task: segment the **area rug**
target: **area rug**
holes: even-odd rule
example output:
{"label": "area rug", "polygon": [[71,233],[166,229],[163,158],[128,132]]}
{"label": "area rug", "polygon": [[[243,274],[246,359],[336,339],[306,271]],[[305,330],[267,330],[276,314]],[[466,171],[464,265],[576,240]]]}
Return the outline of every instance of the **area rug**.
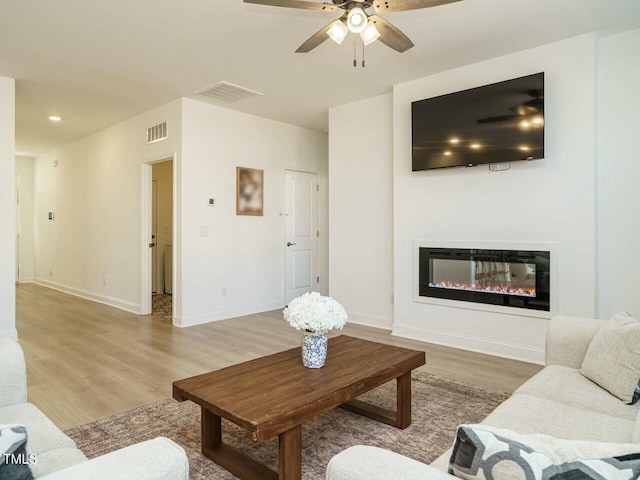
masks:
{"label": "area rug", "polygon": [[167,319],[172,319],[172,295],[166,294],[152,294],[152,314],[159,317]]}
{"label": "area rug", "polygon": [[[414,371],[412,384],[413,422],[407,429],[401,430],[337,408],[303,425],[303,480],[324,480],[326,466],[331,457],[352,445],[370,445],[384,448],[428,464],[451,447],[457,426],[463,423],[478,423],[508,397],[506,393],[490,391],[468,384]],[[170,398],[164,400],[69,430],[65,433],[75,440],[79,448],[90,458],[116,450],[132,444],[159,436],[168,437],[183,447],[188,454],[191,480],[230,479],[237,478],[200,454],[200,408],[191,402],[179,403]],[[273,469],[277,469],[277,438],[256,445],[244,439],[243,430],[223,420],[223,439]],[[390,382],[359,398],[395,410],[395,382]]]}

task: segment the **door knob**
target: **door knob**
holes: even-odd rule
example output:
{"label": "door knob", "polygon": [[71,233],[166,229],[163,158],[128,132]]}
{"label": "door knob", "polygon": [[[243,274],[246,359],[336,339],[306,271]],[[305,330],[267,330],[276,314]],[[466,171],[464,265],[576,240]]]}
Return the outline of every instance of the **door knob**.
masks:
{"label": "door knob", "polygon": [[156,246],[156,243],[154,242],[150,243],[149,244],[149,248],[152,248]]}
{"label": "door knob", "polygon": [[288,247],[296,245],[296,243],[287,242],[287,245]]}

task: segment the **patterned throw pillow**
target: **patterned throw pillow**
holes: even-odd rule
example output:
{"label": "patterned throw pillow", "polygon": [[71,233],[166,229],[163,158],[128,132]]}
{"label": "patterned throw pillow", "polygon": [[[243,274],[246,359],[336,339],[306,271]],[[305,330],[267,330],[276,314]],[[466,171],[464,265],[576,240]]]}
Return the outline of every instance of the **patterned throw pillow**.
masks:
{"label": "patterned throw pillow", "polygon": [[25,426],[13,425],[0,425],[0,479],[5,480],[32,480],[34,478],[28,465],[28,457],[26,451],[27,434]]}
{"label": "patterned throw pillow", "polygon": [[640,474],[640,445],[563,440],[540,434],[526,435],[482,425],[464,425],[459,427],[449,467],[449,473],[463,479],[494,480],[636,480]]}

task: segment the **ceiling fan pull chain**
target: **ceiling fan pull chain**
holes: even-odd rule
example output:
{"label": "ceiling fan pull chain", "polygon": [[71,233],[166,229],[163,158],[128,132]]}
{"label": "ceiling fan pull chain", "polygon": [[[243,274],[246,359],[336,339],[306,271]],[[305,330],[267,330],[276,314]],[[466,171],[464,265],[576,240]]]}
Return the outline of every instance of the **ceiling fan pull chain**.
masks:
{"label": "ceiling fan pull chain", "polygon": [[354,68],[357,67],[357,58],[356,60],[357,55],[356,46],[356,42],[357,40],[355,35],[353,35],[354,39],[354,57],[353,64]]}

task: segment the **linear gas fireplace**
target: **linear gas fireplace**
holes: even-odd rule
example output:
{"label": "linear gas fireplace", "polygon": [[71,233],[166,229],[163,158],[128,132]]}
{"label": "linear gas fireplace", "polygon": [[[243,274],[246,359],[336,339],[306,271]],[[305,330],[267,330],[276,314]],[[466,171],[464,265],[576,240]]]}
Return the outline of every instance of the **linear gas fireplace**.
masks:
{"label": "linear gas fireplace", "polygon": [[549,251],[473,249],[420,247],[418,255],[419,279],[418,292],[419,296],[488,304],[549,312],[551,284]]}

